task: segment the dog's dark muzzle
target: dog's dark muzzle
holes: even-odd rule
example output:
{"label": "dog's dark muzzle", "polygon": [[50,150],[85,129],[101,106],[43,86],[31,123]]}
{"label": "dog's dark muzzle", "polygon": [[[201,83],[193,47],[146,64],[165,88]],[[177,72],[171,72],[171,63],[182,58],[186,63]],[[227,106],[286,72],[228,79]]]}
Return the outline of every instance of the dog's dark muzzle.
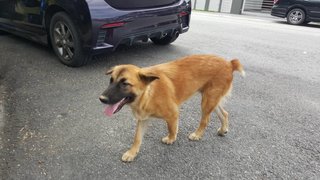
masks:
{"label": "dog's dark muzzle", "polygon": [[118,102],[126,96],[121,92],[121,91],[118,84],[114,83],[111,83],[108,88],[103,92],[99,98],[102,103],[107,104],[114,104]]}
{"label": "dog's dark muzzle", "polygon": [[108,88],[103,92],[99,98],[102,103],[107,104],[115,104],[119,102],[120,101],[125,98],[126,99],[126,103],[130,103],[134,101],[135,97],[135,95],[134,94],[130,92],[126,92],[125,90],[120,87],[119,83],[111,83]]}

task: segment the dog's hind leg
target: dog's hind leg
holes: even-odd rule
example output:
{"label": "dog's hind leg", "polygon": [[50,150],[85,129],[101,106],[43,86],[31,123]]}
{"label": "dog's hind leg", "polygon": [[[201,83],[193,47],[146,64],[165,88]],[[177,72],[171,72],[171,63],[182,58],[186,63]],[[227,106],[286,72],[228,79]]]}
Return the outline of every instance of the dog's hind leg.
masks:
{"label": "dog's hind leg", "polygon": [[207,90],[203,90],[202,95],[201,110],[202,108],[202,116],[199,127],[198,126],[197,130],[189,135],[189,139],[192,140],[200,140],[202,137],[209,121],[211,112],[217,107],[219,103],[221,98],[221,94],[222,94],[220,89],[215,89],[211,90],[205,89]]}
{"label": "dog's hind leg", "polygon": [[149,120],[138,120],[133,144],[129,150],[123,154],[122,159],[122,161],[127,162],[133,161],[134,159],[137,155],[139,151],[142,141],[144,133],[147,127],[148,121]]}
{"label": "dog's hind leg", "polygon": [[216,113],[221,123],[221,127],[218,130],[218,135],[223,136],[228,132],[228,112],[224,110],[222,106],[220,105],[219,104],[215,110],[215,114]]}

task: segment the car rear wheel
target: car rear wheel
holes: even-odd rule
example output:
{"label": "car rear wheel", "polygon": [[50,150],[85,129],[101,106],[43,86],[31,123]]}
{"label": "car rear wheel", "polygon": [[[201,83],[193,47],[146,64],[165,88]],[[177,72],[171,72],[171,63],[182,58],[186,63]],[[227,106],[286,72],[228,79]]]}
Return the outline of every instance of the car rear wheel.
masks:
{"label": "car rear wheel", "polygon": [[177,32],[176,30],[173,34],[172,32],[172,35],[168,35],[168,34],[163,37],[151,38],[150,38],[154,44],[161,45],[167,45],[173,42],[178,38],[179,34],[178,30]]}
{"label": "car rear wheel", "polygon": [[80,39],[80,35],[71,19],[66,13],[62,12],[57,12],[52,18],[50,24],[50,34],[51,44],[54,51],[59,58],[62,63],[68,66],[76,67],[84,65],[89,59],[89,55],[82,51],[82,44]]}
{"label": "car rear wheel", "polygon": [[305,13],[302,9],[298,8],[297,8],[290,10],[290,11],[287,15],[287,22],[290,24],[296,25],[300,25],[304,23],[305,19]]}

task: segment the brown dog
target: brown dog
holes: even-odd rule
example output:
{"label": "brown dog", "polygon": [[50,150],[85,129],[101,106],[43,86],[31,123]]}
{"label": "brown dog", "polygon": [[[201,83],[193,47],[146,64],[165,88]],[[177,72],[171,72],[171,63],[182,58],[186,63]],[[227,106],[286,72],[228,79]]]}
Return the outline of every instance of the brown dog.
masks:
{"label": "brown dog", "polygon": [[215,110],[221,122],[221,126],[218,130],[218,134],[222,136],[228,131],[228,114],[222,107],[220,103],[228,93],[232,90],[233,71],[238,71],[244,76],[244,72],[239,60],[235,59],[230,62],[216,56],[206,55],[193,55],[174,61],[149,67],[142,68],[132,65],[121,65],[113,67],[111,70],[107,71],[107,75],[111,74],[110,84],[106,91],[100,96],[100,100],[107,105],[105,111],[106,115],[110,116],[120,110],[125,104],[129,104],[137,121],[137,125],[133,145],[122,157],[122,161],[128,162],[133,160],[139,151],[144,131],[146,127],[147,119],[151,117],[162,118],[166,121],[169,133],[166,137],[162,138],[162,143],[171,144],[176,140],[178,129],[179,107],[181,104],[196,92],[200,92],[202,96],[202,100],[201,104],[202,114],[200,124],[196,131],[190,134],[189,140],[199,140],[203,135],[209,120],[211,112]]}

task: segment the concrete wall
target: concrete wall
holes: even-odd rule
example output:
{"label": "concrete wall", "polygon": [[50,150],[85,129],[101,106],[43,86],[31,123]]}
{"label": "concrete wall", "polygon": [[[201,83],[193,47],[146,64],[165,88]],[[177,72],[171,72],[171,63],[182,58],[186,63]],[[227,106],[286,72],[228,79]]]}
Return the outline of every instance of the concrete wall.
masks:
{"label": "concrete wall", "polygon": [[209,5],[208,11],[209,9],[209,11],[213,11],[218,12],[219,10],[220,0],[210,0]]}
{"label": "concrete wall", "polygon": [[205,6],[206,0],[196,0],[196,5],[195,9],[198,10],[205,10]]}
{"label": "concrete wall", "polygon": [[[240,14],[242,10],[242,4],[244,0],[191,0],[193,9],[198,10],[205,10],[217,12],[231,13]],[[238,7],[240,3],[240,9],[239,11]]]}
{"label": "concrete wall", "polygon": [[221,6],[221,12],[228,13],[230,13],[232,4],[232,0],[223,0]]}

